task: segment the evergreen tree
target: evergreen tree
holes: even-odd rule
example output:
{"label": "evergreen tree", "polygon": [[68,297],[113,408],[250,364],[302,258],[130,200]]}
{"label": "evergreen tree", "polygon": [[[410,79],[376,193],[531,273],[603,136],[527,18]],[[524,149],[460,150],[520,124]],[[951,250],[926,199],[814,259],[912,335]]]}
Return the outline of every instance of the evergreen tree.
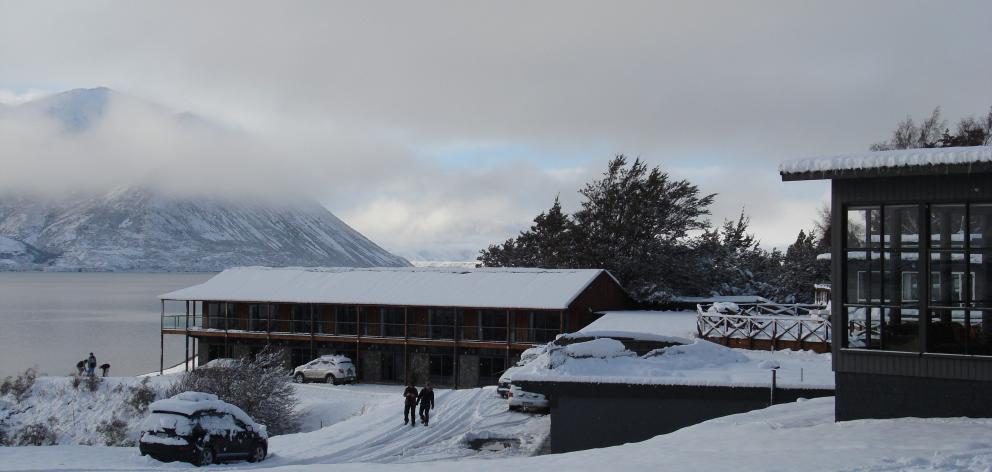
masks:
{"label": "evergreen tree", "polygon": [[814,298],[813,288],[814,284],[829,280],[830,274],[829,261],[816,258],[823,250],[820,244],[821,239],[817,235],[815,231],[806,232],[801,230],[796,240],[787,250],[784,256],[776,285],[778,290],[774,299],[786,303],[812,303]]}

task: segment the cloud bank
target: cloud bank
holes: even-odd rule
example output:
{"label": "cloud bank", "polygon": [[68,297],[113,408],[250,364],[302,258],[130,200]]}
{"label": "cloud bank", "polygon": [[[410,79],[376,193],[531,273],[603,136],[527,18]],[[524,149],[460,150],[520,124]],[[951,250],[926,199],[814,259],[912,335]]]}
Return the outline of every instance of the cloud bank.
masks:
{"label": "cloud bank", "polygon": [[[828,191],[824,183],[780,183],[775,169],[779,160],[859,150],[887,136],[894,123],[908,114],[921,115],[940,104],[949,118],[982,112],[992,103],[992,63],[984,59],[992,37],[989,2],[717,2],[503,2],[495,4],[457,2],[243,3],[104,2],[86,4],[31,2],[4,4],[0,22],[1,101],[33,89],[52,91],[102,85],[220,123],[237,139],[176,137],[168,124],[139,124],[127,114],[108,116],[104,131],[54,144],[47,129],[28,122],[2,123],[0,163],[11,181],[47,185],[36,176],[46,170],[93,182],[149,171],[161,178],[174,173],[179,183],[313,193],[337,214],[387,248],[406,253],[420,249],[471,250],[514,234],[560,192],[567,208],[574,209],[580,184],[600,173],[614,152],[640,156],[719,195],[713,219],[731,218],[743,208],[752,215],[753,228],[766,244],[782,246],[809,224]],[[97,159],[92,153],[101,146],[111,146]]]}

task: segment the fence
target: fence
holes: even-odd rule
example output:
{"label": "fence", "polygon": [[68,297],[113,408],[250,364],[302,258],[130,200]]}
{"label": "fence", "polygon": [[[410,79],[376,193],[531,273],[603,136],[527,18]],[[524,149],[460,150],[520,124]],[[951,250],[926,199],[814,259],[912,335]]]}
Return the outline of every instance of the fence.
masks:
{"label": "fence", "polygon": [[697,305],[697,333],[699,337],[731,347],[768,350],[791,349],[807,349],[819,352],[830,352],[831,326],[829,318],[824,306],[814,305],[793,305],[757,304],[748,306],[740,305],[738,310],[721,312],[708,305]]}

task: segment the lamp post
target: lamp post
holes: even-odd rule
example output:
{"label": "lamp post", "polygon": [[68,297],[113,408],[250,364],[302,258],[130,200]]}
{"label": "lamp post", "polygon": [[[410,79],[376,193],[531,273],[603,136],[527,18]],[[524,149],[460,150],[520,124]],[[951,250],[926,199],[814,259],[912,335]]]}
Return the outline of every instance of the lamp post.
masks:
{"label": "lamp post", "polygon": [[767,360],[760,363],[758,367],[762,369],[766,369],[771,370],[772,375],[771,380],[769,403],[769,407],[770,406],[775,404],[775,394],[777,378],[777,371],[780,367],[780,365],[777,361],[773,360]]}

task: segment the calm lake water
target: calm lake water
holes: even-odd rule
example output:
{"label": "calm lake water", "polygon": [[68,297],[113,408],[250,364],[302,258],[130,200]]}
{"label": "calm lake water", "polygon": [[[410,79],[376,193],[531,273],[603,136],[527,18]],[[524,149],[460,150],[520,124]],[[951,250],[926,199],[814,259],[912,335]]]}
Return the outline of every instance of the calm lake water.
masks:
{"label": "calm lake water", "polygon": [[[214,274],[196,273],[147,274],[134,273],[0,273],[0,377],[15,374],[33,366],[49,375],[65,375],[75,370],[75,364],[93,351],[100,363],[111,363],[111,375],[134,375],[159,369],[159,323],[160,305],[157,296],[170,291],[203,282]],[[165,336],[166,367],[182,362],[184,349],[182,336]]]}

